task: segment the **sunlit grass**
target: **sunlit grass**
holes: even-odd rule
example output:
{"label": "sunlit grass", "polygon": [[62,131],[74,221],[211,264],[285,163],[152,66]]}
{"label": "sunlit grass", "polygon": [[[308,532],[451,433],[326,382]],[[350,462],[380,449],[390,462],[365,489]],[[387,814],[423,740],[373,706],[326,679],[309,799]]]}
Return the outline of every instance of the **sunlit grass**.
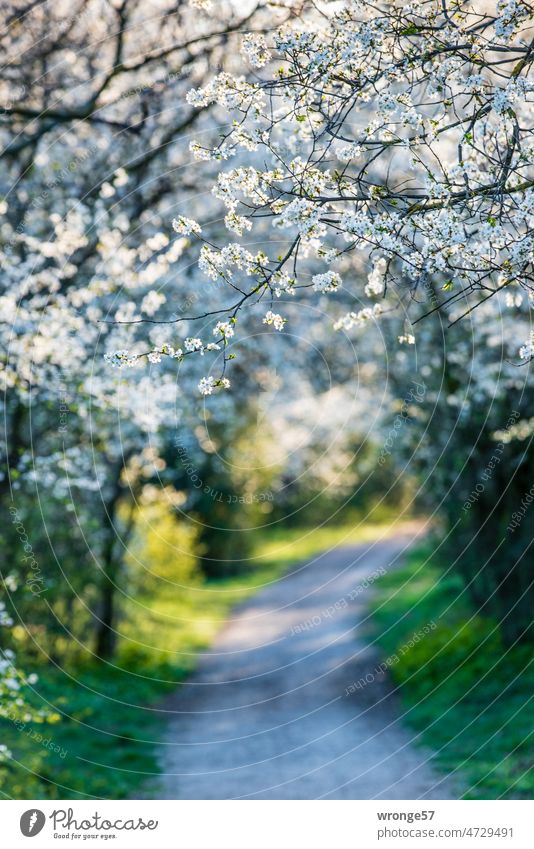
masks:
{"label": "sunlit grass", "polygon": [[[421,546],[414,550],[403,568],[390,572],[381,579],[373,604],[377,636],[386,657],[399,657],[398,662],[391,663],[390,672],[398,688],[406,713],[406,719],[421,735],[421,740],[436,752],[436,763],[447,773],[457,775],[466,798],[490,799],[505,798],[532,798],[534,791],[533,731],[534,727],[534,665],[531,646],[519,645],[507,650],[502,644],[496,623],[476,615],[467,600],[462,581],[456,573],[447,576],[433,560],[431,547]],[[433,620],[437,626],[406,651],[406,646],[413,634]]]}
{"label": "sunlit grass", "polygon": [[395,529],[384,523],[366,523],[361,517],[356,516],[337,525],[325,525],[321,527],[272,530],[258,542],[256,558],[259,563],[268,562],[275,559],[278,564],[287,566],[298,561],[307,559],[320,552],[325,551],[340,545],[352,545],[370,541],[384,536]]}
{"label": "sunlit grass", "polygon": [[337,525],[326,525],[320,528],[280,528],[257,531],[252,556],[236,576],[201,583],[187,587],[167,585],[159,592],[133,599],[128,604],[122,631],[124,638],[119,659],[120,664],[128,669],[149,663],[178,661],[181,667],[192,668],[195,654],[209,646],[235,606],[278,579],[293,566],[335,546],[357,544],[379,538],[389,533],[389,526],[384,524],[366,524],[353,515]]}

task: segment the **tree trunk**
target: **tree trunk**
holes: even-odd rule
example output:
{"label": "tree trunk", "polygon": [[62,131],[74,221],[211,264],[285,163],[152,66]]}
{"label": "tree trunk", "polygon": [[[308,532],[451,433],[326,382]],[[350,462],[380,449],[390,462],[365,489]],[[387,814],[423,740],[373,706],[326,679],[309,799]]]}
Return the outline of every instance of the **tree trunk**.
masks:
{"label": "tree trunk", "polygon": [[[133,499],[131,505],[130,514],[125,527],[121,529],[119,541],[117,526],[117,508],[123,491],[121,483],[121,475],[123,467],[122,462],[116,469],[114,490],[112,496],[105,506],[105,514],[104,521],[106,529],[106,539],[102,550],[99,610],[96,619],[95,642],[95,654],[102,660],[109,660],[114,656],[117,642],[116,622],[117,618],[116,589],[122,559],[119,551],[126,549],[134,524],[134,515],[136,500],[130,485],[130,490]],[[129,459],[125,456],[124,463]],[[119,546],[115,545],[118,540]]]}
{"label": "tree trunk", "polygon": [[110,521],[109,537],[105,545],[102,560],[102,573],[100,585],[100,593],[99,612],[96,623],[95,652],[98,658],[105,660],[112,658],[115,652],[116,645],[115,618],[115,600],[116,566],[113,555],[114,547],[114,528]]}
{"label": "tree trunk", "polygon": [[95,654],[102,660],[107,660],[113,657],[116,648],[117,638],[115,629],[116,619],[116,613],[115,594],[118,570],[118,564],[115,557],[115,542],[117,533],[116,522],[117,506],[122,492],[120,477],[123,468],[122,463],[117,465],[115,469],[113,493],[105,506],[105,514],[103,518],[106,536],[103,547],[100,566],[101,572],[101,578],[99,586],[100,597],[97,609],[95,639]]}

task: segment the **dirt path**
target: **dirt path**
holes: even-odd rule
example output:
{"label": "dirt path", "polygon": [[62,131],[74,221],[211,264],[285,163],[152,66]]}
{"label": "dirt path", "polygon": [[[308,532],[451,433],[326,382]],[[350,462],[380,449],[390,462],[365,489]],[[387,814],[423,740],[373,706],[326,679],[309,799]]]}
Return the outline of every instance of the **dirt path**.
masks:
{"label": "dirt path", "polygon": [[389,683],[380,676],[347,696],[349,686],[377,668],[381,656],[365,639],[368,590],[353,593],[374,570],[394,568],[412,538],[405,534],[367,545],[339,548],[324,554],[264,590],[235,613],[209,653],[202,655],[196,674],[165,704],[171,718],[159,752],[164,773],[154,794],[161,798],[188,799],[375,799],[458,798],[458,790],[428,765],[429,753],[414,744],[410,731],[398,721],[400,709]]}

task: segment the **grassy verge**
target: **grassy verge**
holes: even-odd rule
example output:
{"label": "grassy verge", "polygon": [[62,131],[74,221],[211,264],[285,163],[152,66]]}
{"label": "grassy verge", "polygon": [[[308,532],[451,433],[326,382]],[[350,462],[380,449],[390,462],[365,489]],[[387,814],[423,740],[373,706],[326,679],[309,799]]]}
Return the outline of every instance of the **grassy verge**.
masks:
{"label": "grassy verge", "polygon": [[210,582],[179,591],[171,589],[154,596],[123,602],[123,618],[118,627],[122,637],[117,658],[113,665],[95,663],[91,658],[61,667],[35,666],[39,679],[35,687],[35,706],[50,705],[51,719],[44,723],[0,721],[0,741],[13,752],[13,759],[0,764],[0,793],[9,798],[122,798],[133,796],[147,775],[157,772],[154,742],[161,738],[162,716],[156,708],[163,696],[174,688],[193,669],[198,652],[209,646],[234,606],[281,576],[291,565],[339,543],[360,542],[380,534],[380,526],[357,527],[356,521],[348,519],[332,528],[279,530],[258,536],[255,554],[249,570],[236,577]]}
{"label": "grassy verge", "polygon": [[[432,562],[431,547],[421,546],[412,552],[404,567],[385,576],[373,601],[373,612],[379,641],[407,712],[407,720],[421,734],[421,740],[437,751],[436,764],[446,772],[458,771],[466,786],[465,797],[479,799],[532,798],[534,791],[533,727],[534,673],[531,648],[523,646],[507,650],[503,647],[495,624],[473,614],[458,576],[448,576]],[[424,634],[418,639],[413,638],[418,631]]]}

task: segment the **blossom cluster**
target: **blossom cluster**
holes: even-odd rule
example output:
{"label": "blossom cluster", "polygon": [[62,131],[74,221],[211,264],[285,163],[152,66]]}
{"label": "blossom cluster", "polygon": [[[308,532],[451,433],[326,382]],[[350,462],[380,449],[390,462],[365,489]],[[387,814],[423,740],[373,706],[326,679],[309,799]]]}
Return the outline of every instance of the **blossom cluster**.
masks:
{"label": "blossom cluster", "polygon": [[[252,163],[220,171],[212,192],[227,208],[225,227],[239,237],[263,228],[269,219],[291,246],[285,254],[256,257],[235,242],[217,248],[204,244],[200,257],[200,269],[212,279],[235,283],[235,268],[254,278],[245,295],[265,291],[277,297],[307,286],[297,283],[298,261],[314,262],[311,289],[322,295],[340,290],[342,266],[348,254],[356,254],[368,271],[362,294],[373,302],[382,297],[420,304],[443,292],[443,310],[466,300],[465,311],[506,290],[508,307],[521,307],[521,292],[534,289],[531,260],[534,249],[534,149],[528,128],[534,119],[534,81],[530,70],[532,7],[521,0],[499,1],[494,12],[465,4],[452,16],[444,3],[417,1],[408,5],[393,4],[380,11],[360,2],[339,4],[334,13],[273,32],[271,48],[260,33],[243,38],[243,53],[254,67],[278,67],[257,83],[223,73],[188,98],[192,104],[216,103],[231,112],[232,126],[205,157],[225,159],[242,148]],[[347,329],[389,311],[372,304],[337,320],[336,326]],[[327,272],[315,267],[322,261],[336,266]],[[528,343],[520,349],[523,359],[532,356]]]}

